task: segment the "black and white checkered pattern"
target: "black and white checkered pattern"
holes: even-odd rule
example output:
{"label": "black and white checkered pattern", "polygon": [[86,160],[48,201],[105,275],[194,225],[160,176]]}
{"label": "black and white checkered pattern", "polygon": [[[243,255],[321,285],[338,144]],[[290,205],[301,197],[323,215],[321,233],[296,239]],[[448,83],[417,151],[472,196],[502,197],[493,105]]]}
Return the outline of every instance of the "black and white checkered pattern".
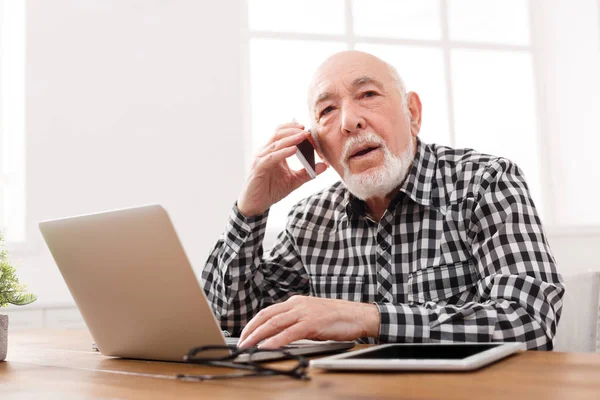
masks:
{"label": "black and white checkered pattern", "polygon": [[237,336],[248,321],[261,309],[296,294],[309,295],[377,304],[381,317],[379,342],[478,341],[523,341],[531,349],[550,349],[560,315],[564,288],[523,176],[517,166],[508,160],[465,150],[425,144],[420,141],[412,170],[378,224],[365,214],[366,205],[349,194],[341,182],[303,200],[292,209],[286,227],[267,256],[263,254],[262,243],[266,228],[267,214],[251,218],[244,217],[235,206],[224,233],[209,257],[202,275],[205,291],[223,328]]}

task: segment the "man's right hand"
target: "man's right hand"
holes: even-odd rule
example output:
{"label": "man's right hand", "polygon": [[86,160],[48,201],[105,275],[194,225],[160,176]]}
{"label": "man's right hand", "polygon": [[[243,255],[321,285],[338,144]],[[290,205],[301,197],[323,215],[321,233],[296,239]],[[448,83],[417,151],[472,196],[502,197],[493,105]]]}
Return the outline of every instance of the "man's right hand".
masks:
{"label": "man's right hand", "polygon": [[[237,203],[238,210],[247,217],[254,216],[264,213],[274,204],[311,179],[309,174],[304,168],[298,171],[291,170],[285,160],[296,153],[297,145],[306,139],[310,137],[310,133],[304,130],[304,126],[293,122],[279,126],[266,146],[261,149],[254,160],[251,171]],[[324,163],[317,163],[316,168],[317,176],[325,171],[328,166]]]}

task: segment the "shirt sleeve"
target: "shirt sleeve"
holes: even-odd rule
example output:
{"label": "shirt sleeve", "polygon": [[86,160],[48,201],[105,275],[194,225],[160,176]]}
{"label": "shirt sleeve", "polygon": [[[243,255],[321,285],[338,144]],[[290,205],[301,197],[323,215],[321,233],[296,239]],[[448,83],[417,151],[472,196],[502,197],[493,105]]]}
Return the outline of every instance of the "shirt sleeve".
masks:
{"label": "shirt sleeve", "polygon": [[263,256],[262,244],[266,230],[268,211],[264,214],[254,217],[246,217],[234,206],[224,231],[208,258],[202,273],[202,285],[214,313],[222,328],[235,336],[239,336],[243,328],[250,319],[263,308],[285,300],[295,294],[308,294],[310,290],[310,281],[287,231],[280,233],[272,249],[267,256]]}
{"label": "shirt sleeve", "polygon": [[410,342],[471,341],[475,342],[514,341],[525,342],[528,349],[542,349],[551,350],[561,311],[564,286],[542,229],[541,223],[523,177],[517,166],[504,159],[499,159],[488,167],[482,175],[478,188],[472,197],[464,201],[463,210],[468,240],[471,249],[475,278],[475,300],[466,303],[446,304],[430,301],[401,304],[377,303],[381,317],[379,342]]}

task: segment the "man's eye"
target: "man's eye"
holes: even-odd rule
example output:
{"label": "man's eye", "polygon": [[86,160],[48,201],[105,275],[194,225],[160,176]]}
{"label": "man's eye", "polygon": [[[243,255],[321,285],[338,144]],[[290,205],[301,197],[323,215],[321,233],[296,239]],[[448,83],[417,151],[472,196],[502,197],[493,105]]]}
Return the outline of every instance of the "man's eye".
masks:
{"label": "man's eye", "polygon": [[367,91],[363,93],[363,97],[374,97],[378,95],[378,93],[374,91]]}
{"label": "man's eye", "polygon": [[321,117],[327,114],[333,110],[334,108],[331,106],[329,106],[325,108],[321,111],[320,116]]}

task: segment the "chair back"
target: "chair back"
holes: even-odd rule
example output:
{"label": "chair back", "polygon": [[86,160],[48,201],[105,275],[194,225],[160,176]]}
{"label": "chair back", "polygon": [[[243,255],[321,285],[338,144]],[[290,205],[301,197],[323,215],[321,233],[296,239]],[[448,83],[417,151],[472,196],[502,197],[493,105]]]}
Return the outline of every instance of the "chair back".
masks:
{"label": "chair back", "polygon": [[572,352],[600,352],[600,271],[588,271],[588,272],[569,275],[563,275],[566,290],[563,300],[563,307],[554,342],[554,350]]}

